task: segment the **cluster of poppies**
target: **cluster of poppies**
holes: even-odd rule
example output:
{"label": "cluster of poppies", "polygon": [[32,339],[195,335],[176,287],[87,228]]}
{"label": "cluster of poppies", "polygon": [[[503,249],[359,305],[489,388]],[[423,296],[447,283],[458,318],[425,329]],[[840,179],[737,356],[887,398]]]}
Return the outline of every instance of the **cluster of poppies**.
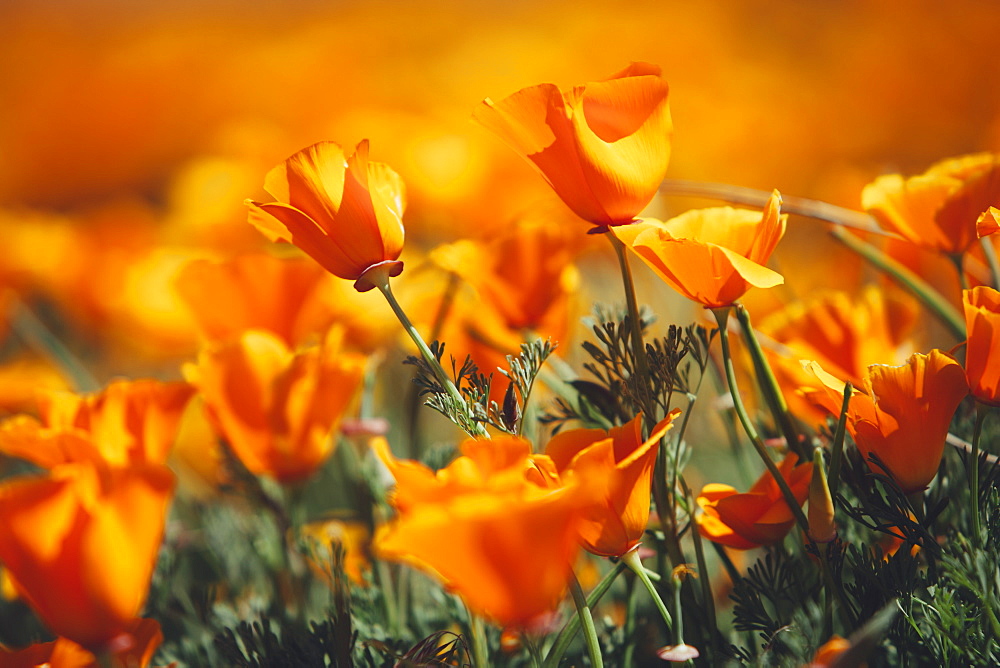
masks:
{"label": "cluster of poppies", "polygon": [[[175,456],[210,479],[225,476],[221,443],[247,472],[293,486],[308,480],[327,462],[342,431],[363,435],[391,476],[393,517],[376,528],[374,556],[423,569],[460,597],[472,614],[528,634],[554,630],[581,550],[627,564],[647,586],[667,625],[674,623],[638,555],[650,524],[654,488],[667,482],[665,447],[693,439],[674,427],[682,410],[651,403],[623,425],[563,430],[542,443],[489,429],[472,411],[456,458],[439,470],[395,455],[382,427],[354,418],[355,399],[378,352],[396,340],[386,325],[388,311],[398,319],[455,410],[469,410],[471,399],[424,341],[424,334],[458,344],[489,371],[528,335],[565,333],[568,305],[581,279],[570,266],[588,231],[524,224],[488,242],[461,241],[434,249],[427,261],[473,289],[474,299],[463,308],[451,304],[452,292],[396,296],[390,283],[403,284],[405,185],[393,169],[370,159],[367,140],[349,154],[335,142],[320,142],[298,152],[266,174],[264,188],[274,201],[247,200],[250,222],[272,241],[290,242],[311,258],[282,259],[261,255],[189,263],[179,275],[176,289],[197,322],[203,348],[182,370],[187,382],[122,381],[94,394],[52,393],[42,398],[38,419],[20,415],[0,423],[0,453],[34,463],[41,471],[0,482],[0,563],[15,589],[59,640],[20,653],[32,666],[71,651],[146,666],[162,636],[155,621],[141,617],[176,480],[167,462],[182,419],[199,420],[207,437]],[[807,541],[834,541],[837,522],[821,460],[808,461],[801,429],[818,445],[824,440],[815,426],[840,417],[867,464],[915,500],[937,475],[953,416],[969,394],[986,408],[1000,403],[1000,293],[989,270],[990,235],[1000,227],[1000,156],[989,154],[944,161],[919,177],[884,176],[864,190],[862,204],[900,244],[932,249],[959,268],[965,319],[947,297],[916,287],[965,345],[964,351],[916,353],[914,298],[887,288],[868,287],[860,298],[829,294],[769,311],[757,327],[768,345],[758,345],[743,303],[751,289],[782,286],[783,275],[767,266],[788,225],[779,192],[761,194],[759,210],[724,207],[689,211],[666,221],[642,216],[666,176],[673,130],[666,83],[655,65],[636,62],[610,78],[564,91],[546,83],[476,107],[474,118],[533,164],[567,206],[618,252],[633,329],[631,349],[640,397],[651,383],[628,257],[639,257],[667,286],[713,313],[722,343],[722,359],[733,404],[766,469],[747,492],[711,481],[686,511],[701,537],[739,551],[779,543],[799,522]],[[737,313],[757,381],[778,426],[781,462],[774,462],[744,404],[728,332]],[[666,659],[697,657],[674,624],[675,643],[661,652]],[[919,273],[919,262],[888,245],[881,255],[910,273]],[[408,319],[409,304],[442,317]],[[684,498],[674,459],[670,494]],[[597,642],[588,642],[592,664],[601,660]],[[675,519],[658,517],[658,531],[667,531]]]}

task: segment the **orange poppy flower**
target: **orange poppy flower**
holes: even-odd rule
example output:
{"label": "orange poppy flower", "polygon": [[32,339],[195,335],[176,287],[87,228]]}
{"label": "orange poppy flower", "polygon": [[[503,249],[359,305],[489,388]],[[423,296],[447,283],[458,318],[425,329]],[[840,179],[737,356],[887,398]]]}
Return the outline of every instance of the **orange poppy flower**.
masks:
{"label": "orange poppy flower", "polygon": [[992,205],[989,209],[982,213],[977,220],[976,233],[979,238],[985,237],[993,234],[1000,230],[1000,209]]}
{"label": "orange poppy flower", "polygon": [[291,242],[336,276],[356,281],[355,286],[360,292],[376,287],[362,277],[374,266],[388,265],[391,277],[398,275],[404,266],[397,259],[402,249],[404,234],[402,216],[405,205],[404,186],[399,176],[385,164],[368,161],[368,140],[363,140],[348,159],[339,145],[332,142],[317,143],[293,155],[266,175],[264,189],[278,201],[264,204],[247,199],[250,210],[249,221],[273,241]]}
{"label": "orange poppy flower", "polygon": [[484,304],[495,312],[506,328],[517,331],[530,330],[559,339],[566,328],[568,298],[577,290],[578,274],[573,263],[580,246],[572,241],[565,229],[542,224],[516,224],[488,241],[465,240],[437,247],[431,254],[432,260],[439,266],[458,275],[475,288],[477,294],[476,309],[480,313]]}
{"label": "orange poppy flower", "polygon": [[[99,665],[97,657],[93,653],[76,643],[65,638],[59,638],[54,641],[32,645],[21,650],[11,651],[0,650],[0,665],[10,668],[92,668]],[[163,641],[163,636],[159,623],[152,619],[137,619],[127,631],[128,637],[116,639],[115,644],[123,643],[127,646],[112,653],[110,665],[114,668],[144,668],[150,664],[156,650]]]}
{"label": "orange poppy flower", "polygon": [[672,124],[668,103],[669,86],[661,77],[660,67],[646,63],[634,63],[606,80],[578,86],[567,92],[562,92],[553,84],[544,84],[524,89],[498,102],[486,99],[473,111],[475,119],[536,166],[561,199],[581,218],[597,225],[621,225],[629,223],[649,204],[665,175],[670,156]]}
{"label": "orange poppy flower", "polygon": [[[774,544],[783,539],[795,522],[795,518],[770,472],[765,472],[747,493],[739,493],[729,485],[714,483],[705,486],[697,498],[697,503],[703,512],[697,518],[699,531],[706,539],[737,549],[747,549]],[[799,458],[790,452],[778,467],[801,506],[808,495],[813,466],[811,462],[796,467]]]}
{"label": "orange poppy flower", "polygon": [[46,477],[15,477],[0,483],[0,557],[21,594],[51,631],[96,652],[130,629],[143,605],[162,538],[165,517],[174,486],[174,476],[164,465],[138,464],[126,468],[110,467],[101,462],[82,462],[60,465]]}
{"label": "orange poppy flower", "polygon": [[[938,350],[932,350],[930,354],[915,354],[902,366],[871,365],[861,387],[852,394],[848,411],[847,427],[872,471],[882,473],[882,469],[868,459],[873,452],[889,470],[901,489],[908,494],[923,490],[936,475],[943,452],[949,425],[956,409],[968,393],[968,385],[963,367],[952,358]],[[840,415],[844,383],[827,374],[817,363],[810,363],[810,367],[822,382],[822,390],[807,391],[807,396],[834,415]]]}
{"label": "orange poppy flower", "polygon": [[983,153],[944,160],[932,166],[924,174],[908,178],[896,174],[881,176],[865,187],[862,193],[862,205],[888,230],[914,244],[952,255],[964,253],[977,240],[977,219],[992,206],[1000,206],[1000,154]]}
{"label": "orange poppy flower", "polygon": [[[919,311],[917,303],[908,294],[887,292],[868,284],[858,296],[840,292],[826,292],[789,305],[761,320],[756,328],[775,345],[768,345],[764,349],[780,386],[789,389],[808,387],[817,384],[817,378],[802,367],[801,360],[816,360],[826,370],[839,379],[860,386],[870,363],[901,364],[916,349],[912,338]],[[813,423],[825,422],[827,411],[814,405],[797,392],[787,392],[789,407],[798,417]]]}
{"label": "orange poppy flower", "polygon": [[312,474],[332,452],[336,441],[331,436],[360,385],[365,365],[364,356],[341,352],[342,330],[333,327],[321,345],[294,352],[275,335],[261,330],[249,330],[237,340],[203,349],[196,364],[185,365],[185,374],[201,392],[211,417],[235,454],[251,473],[269,475],[284,483],[300,480]]}
{"label": "orange poppy flower", "polygon": [[195,389],[184,382],[163,383],[153,380],[115,381],[98,393],[81,395],[68,392],[53,392],[39,396],[40,421],[28,416],[17,416],[0,423],[0,452],[28,460],[44,468],[51,468],[63,463],[87,460],[101,460],[113,466],[123,466],[142,463],[165,463],[175,437],[183,411]]}
{"label": "orange poppy flower", "polygon": [[307,258],[279,258],[264,254],[246,254],[221,262],[198,260],[190,262],[178,275],[175,288],[192,313],[201,335],[210,342],[236,338],[247,329],[263,329],[275,333],[291,347],[317,337],[335,322],[345,327],[345,342],[355,349],[371,352],[398,336],[398,324],[390,308],[379,294],[360,294]]}
{"label": "orange poppy flower", "polygon": [[391,499],[399,514],[393,522],[380,528],[375,538],[376,553],[383,558],[403,562],[436,575],[451,590],[461,596],[472,611],[505,626],[532,628],[543,625],[562,599],[579,546],[578,536],[588,496],[581,483],[548,488],[530,482],[527,475],[533,468],[530,443],[521,438],[505,436],[488,441],[466,440],[460,447],[462,455],[437,473],[416,462],[395,460],[384,444],[375,448],[396,478],[396,487]]}
{"label": "orange poppy flower", "polygon": [[576,429],[559,433],[550,440],[545,450],[561,476],[582,466],[601,468],[610,472],[606,487],[600,492],[591,490],[599,499],[581,528],[581,540],[588,551],[601,556],[619,557],[638,545],[649,521],[651,480],[661,438],[672,426],[672,421],[681,413],[680,409],[675,409],[651,431],[649,438],[642,440],[642,414],[637,416],[627,424],[607,431],[599,429]]}
{"label": "orange poppy flower", "polygon": [[731,305],[752,287],[768,288],[784,282],[782,275],[764,266],[785,232],[787,216],[780,214],[780,195],[775,191],[767,202],[762,216],[754,211],[724,207],[689,211],[666,222],[650,219],[631,225],[612,228],[613,233],[629,247],[669,285],[685,296],[709,308]]}
{"label": "orange poppy flower", "polygon": [[965,365],[971,393],[977,400],[992,406],[1000,406],[1000,292],[986,286],[980,286],[963,292],[963,299],[968,338],[967,343]]}

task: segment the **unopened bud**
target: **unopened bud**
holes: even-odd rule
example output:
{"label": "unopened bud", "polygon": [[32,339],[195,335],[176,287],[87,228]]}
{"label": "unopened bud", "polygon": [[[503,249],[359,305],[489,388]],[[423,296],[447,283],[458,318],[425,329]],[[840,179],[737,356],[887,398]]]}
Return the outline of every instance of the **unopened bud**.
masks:
{"label": "unopened bud", "polygon": [[837,534],[834,506],[827,480],[825,466],[821,448],[816,448],[814,454],[812,476],[810,485],[808,513],[809,530],[810,538],[819,543],[827,543],[833,540]]}

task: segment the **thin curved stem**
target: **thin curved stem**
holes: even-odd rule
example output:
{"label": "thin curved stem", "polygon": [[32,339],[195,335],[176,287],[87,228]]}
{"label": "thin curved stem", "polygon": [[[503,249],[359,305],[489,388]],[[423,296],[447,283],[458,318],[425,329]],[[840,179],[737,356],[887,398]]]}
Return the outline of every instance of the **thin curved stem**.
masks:
{"label": "thin curved stem", "polygon": [[957,340],[965,340],[965,319],[941,293],[906,267],[880,250],[841,228],[834,228],[830,233],[840,242],[863,257],[916,296],[942,321]]}
{"label": "thin curved stem", "polygon": [[[581,618],[577,614],[568,619],[566,623],[560,631],[547,654],[542,668],[556,668],[569,645],[575,636],[581,625]],[[615,580],[627,568],[623,562],[619,561],[604,577],[586,598],[586,605],[590,608],[596,605],[611,586]]]}
{"label": "thin curved stem", "polygon": [[[369,280],[382,292],[397,318],[418,349],[425,361],[433,371],[439,383],[453,400],[460,405],[467,407],[467,403],[454,383],[448,376],[439,362],[419,333],[407,316],[393,294],[388,279],[388,272],[383,275],[368,275]],[[481,423],[470,420],[475,432],[474,436],[482,438],[489,438],[489,433]]]}
{"label": "thin curved stem", "polygon": [[636,296],[634,281],[628,261],[625,245],[612,232],[608,232],[607,236],[617,255],[622,276],[628,311],[633,352],[635,359],[635,372],[640,378],[637,384],[640,395],[640,402],[644,409],[646,425],[651,428],[657,421],[657,416],[653,414],[654,407],[651,399],[649,366],[642,334],[642,326]]}
{"label": "thin curved stem", "polygon": [[737,304],[735,308],[738,320],[741,326],[741,331],[750,353],[757,376],[758,383],[767,402],[774,418],[786,441],[787,446],[801,458],[805,455],[787,405],[777,380],[758,340],[750,320],[749,311],[741,304]]}
{"label": "thin curved stem", "polygon": [[579,582],[575,574],[571,572],[570,583],[570,588],[573,600],[577,610],[577,614],[581,621],[588,654],[593,668],[603,668],[603,661],[598,638],[591,611],[584,596]]}
{"label": "thin curved stem", "polygon": [[621,560],[635,573],[646,588],[669,630],[673,626],[674,622],[671,615],[667,609],[646,570],[642,565],[641,561],[638,554],[638,549],[634,548],[622,556]]}
{"label": "thin curved stem", "polygon": [[771,474],[801,529],[808,535],[808,521],[791,489],[767,451],[746,411],[737,385],[728,336],[727,322],[731,306],[711,309],[716,318],[718,323],[726,375],[735,410],[745,431],[758,454]]}
{"label": "thin curved stem", "polygon": [[973,435],[971,452],[969,460],[970,511],[972,519],[973,544],[978,547],[982,546],[981,535],[981,522],[979,502],[979,446],[982,429],[989,408],[977,401],[977,412]]}

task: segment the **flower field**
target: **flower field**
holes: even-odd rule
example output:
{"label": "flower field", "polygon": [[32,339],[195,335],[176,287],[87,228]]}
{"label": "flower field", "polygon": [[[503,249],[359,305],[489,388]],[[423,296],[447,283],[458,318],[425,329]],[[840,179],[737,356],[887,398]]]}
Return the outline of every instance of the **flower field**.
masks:
{"label": "flower field", "polygon": [[985,2],[689,3],[314,2],[9,0],[0,7],[0,347],[0,667],[383,666],[980,666],[1000,665],[1000,221],[1000,58],[995,58],[1000,6]]}

